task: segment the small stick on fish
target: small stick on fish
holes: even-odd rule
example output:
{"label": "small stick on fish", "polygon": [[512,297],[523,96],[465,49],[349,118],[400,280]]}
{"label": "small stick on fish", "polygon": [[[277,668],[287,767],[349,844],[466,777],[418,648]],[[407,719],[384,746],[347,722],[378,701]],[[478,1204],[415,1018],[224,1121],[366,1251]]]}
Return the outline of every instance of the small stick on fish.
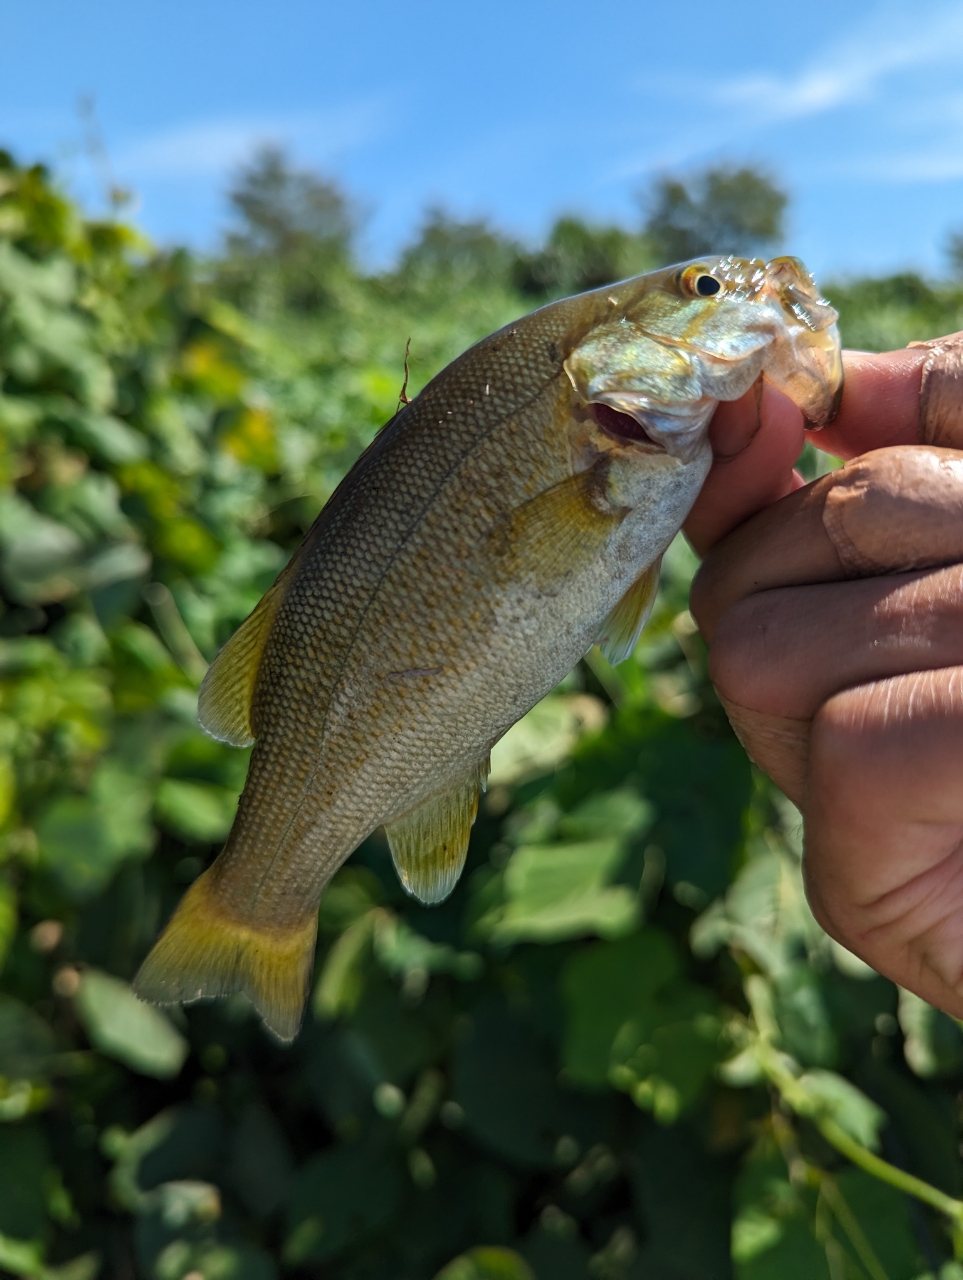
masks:
{"label": "small stick on fish", "polygon": [[411,337],[409,336],[406,343],[404,362],[404,381],[399,395],[398,408],[396,412],[400,411],[401,406],[410,404],[410,400],[407,394],[407,389],[409,378],[409,363],[408,363],[411,341]]}

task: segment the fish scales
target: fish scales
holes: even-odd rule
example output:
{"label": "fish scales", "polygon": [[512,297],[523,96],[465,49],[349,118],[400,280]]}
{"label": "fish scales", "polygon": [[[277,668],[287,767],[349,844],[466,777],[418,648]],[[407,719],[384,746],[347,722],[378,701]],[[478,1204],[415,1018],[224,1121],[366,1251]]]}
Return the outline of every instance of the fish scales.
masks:
{"label": "fish scales", "polygon": [[811,421],[829,420],[841,380],[834,315],[796,259],[757,265],[715,257],[551,304],[484,340],[443,371],[383,429],[334,494],[271,591],[218,656],[200,692],[200,719],[215,735],[239,744],[256,739],[247,781],[227,844],[211,868],[191,888],[135,980],[140,995],[164,1004],[244,991],[279,1038],[290,1039],[299,1024],[313,951],[318,900],[332,874],[367,835],[384,824],[403,885],[425,901],[440,900],[458,878],[492,745],[599,640],[617,657],[630,648],[654,597],[660,556],[685,517],[709,468],[708,422],[717,399],[740,395],[760,373],[792,389]]}
{"label": "fish scales", "polygon": [[[472,384],[450,387],[441,403],[462,402],[457,421],[443,417],[444,436],[439,439],[436,403],[415,401],[396,418],[390,448],[375,449],[330,516],[313,530],[268,643],[255,689],[252,720],[258,735],[248,781],[220,874],[246,878],[247,911],[267,924],[283,924],[303,913],[301,888],[290,888],[304,862],[317,891],[342,859],[342,846],[355,847],[380,821],[370,821],[372,790],[393,789],[390,775],[364,785],[372,769],[416,774],[412,786],[424,781],[422,752],[403,760],[392,749],[388,763],[379,760],[376,738],[405,731],[413,700],[424,701],[427,690],[383,683],[388,673],[450,664],[453,636],[464,632],[473,615],[446,606],[462,594],[457,568],[434,565],[433,544],[447,544],[455,562],[466,562],[476,541],[536,487],[530,478],[557,465],[551,450],[543,448],[540,459],[530,456],[545,436],[517,430],[514,414],[526,401],[514,393],[521,387],[531,407],[533,380],[555,381],[561,361],[518,359],[510,336],[490,366],[489,395]],[[483,597],[484,582],[476,579],[475,627],[466,638],[466,663],[490,616]],[[475,443],[502,427],[490,464],[465,474]],[[266,865],[239,870],[231,851],[257,840]],[[401,607],[414,625],[399,646],[393,620]],[[445,730],[443,707],[418,732],[431,738]],[[290,847],[286,867],[273,861],[286,836]],[[361,630],[383,638],[383,656]],[[279,829],[279,798],[284,796],[286,824]],[[339,761],[336,778],[324,768],[331,758]],[[379,509],[378,526],[371,528],[370,505]],[[315,825],[314,812],[326,813],[324,826]],[[305,793],[316,778],[319,786],[308,798]],[[316,850],[329,850],[319,864]],[[280,905],[291,898],[292,913]],[[346,788],[344,774],[356,780]]]}

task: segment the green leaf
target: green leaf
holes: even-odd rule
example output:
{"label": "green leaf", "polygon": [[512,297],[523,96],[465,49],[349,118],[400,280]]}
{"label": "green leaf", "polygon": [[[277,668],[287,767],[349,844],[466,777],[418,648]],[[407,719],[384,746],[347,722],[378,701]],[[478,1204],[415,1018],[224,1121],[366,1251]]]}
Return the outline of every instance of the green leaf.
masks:
{"label": "green leaf", "polygon": [[700,992],[688,1018],[658,1026],[643,1039],[633,1024],[627,1024],[613,1046],[614,1063],[609,1078],[620,1087],[629,1091],[637,1105],[652,1112],[659,1122],[670,1124],[698,1101],[709,1082],[721,1055],[719,1020],[709,1012],[714,1002],[709,994]]}
{"label": "green leaf", "polygon": [[726,1156],[708,1151],[696,1128],[683,1122],[667,1129],[646,1120],[640,1125],[632,1176],[634,1195],[645,1230],[644,1250],[639,1267],[639,1274],[701,1280],[731,1280],[730,1236],[733,1166]]}
{"label": "green leaf", "polygon": [[437,1273],[435,1280],[535,1280],[534,1272],[520,1255],[507,1248],[491,1246],[475,1248],[453,1260]]}
{"label": "green leaf", "polygon": [[629,703],[621,707],[604,733],[587,738],[574,749],[571,763],[563,767],[560,794],[566,809],[593,792],[608,790],[626,781],[640,784],[644,793],[656,800],[658,815],[650,837],[665,853],[667,878],[672,885],[680,881],[694,885],[710,898],[724,891],[744,840],[743,815],[753,788],[749,763],[737,741],[727,732],[700,733],[694,720],[681,720],[650,707]]}
{"label": "green leaf", "polygon": [[566,1070],[576,1081],[597,1087],[607,1082],[630,1093],[637,1105],[653,1112],[658,1120],[669,1123],[698,1100],[709,1081],[722,1052],[716,1002],[710,993],[680,978],[674,949],[661,932],[649,927],[636,937],[596,947],[573,956],[563,971],[562,986],[568,1013],[564,1051]]}
{"label": "green leaf", "polygon": [[161,824],[182,837],[204,843],[218,841],[226,837],[234,820],[239,794],[226,788],[209,784],[165,778],[159,785],[155,801],[155,812]]}
{"label": "green leaf", "polygon": [[327,1260],[386,1226],[396,1210],[401,1188],[398,1170],[389,1153],[358,1145],[344,1146],[338,1145],[310,1159],[297,1172],[289,1199],[287,1235],[283,1255],[289,1265]]}
{"label": "green leaf", "polygon": [[161,1011],[140,1001],[126,982],[91,968],[83,974],[75,1002],[77,1013],[94,1048],[142,1074],[163,1079],[178,1075],[190,1049],[187,1042]]}
{"label": "green leaf", "polygon": [[879,1143],[879,1130],[886,1121],[886,1114],[863,1093],[841,1075],[830,1071],[814,1070],[801,1075],[799,1082],[811,1103],[814,1115],[830,1117],[854,1139],[871,1150],[877,1150]]}
{"label": "green leaf", "polygon": [[783,973],[775,984],[774,1008],[785,1049],[805,1065],[827,1067],[835,1066],[838,1055],[838,1044],[823,997],[823,987],[819,976],[808,966],[796,964]]}
{"label": "green leaf", "polygon": [[42,1076],[49,1068],[54,1050],[54,1036],[47,1023],[35,1012],[11,996],[0,993],[0,1075],[15,1079]]}
{"label": "green leaf", "polygon": [[[914,1232],[909,1199],[899,1191],[859,1169],[847,1169],[837,1179],[838,1191],[858,1222],[887,1276],[895,1280],[909,1280],[918,1275],[924,1264]],[[844,1224],[840,1223],[834,1230],[840,1240],[847,1241]]]}
{"label": "green leaf", "polygon": [[401,976],[419,972],[423,974],[437,973],[450,974],[463,980],[471,980],[480,977],[484,962],[476,952],[462,951],[441,943],[431,942],[393,913],[380,909],[376,912],[374,935],[374,956],[388,972]]}
{"label": "green leaf", "polygon": [[592,796],[580,804],[571,812],[561,817],[558,824],[559,834],[567,840],[583,840],[609,837],[626,839],[639,836],[650,827],[655,815],[654,807],[630,788],[625,787]]}
{"label": "green leaf", "polygon": [[145,457],[148,452],[148,443],[145,437],[120,419],[111,415],[81,408],[70,408],[64,415],[64,421],[69,437],[87,452],[96,458],[114,464],[132,462]]}
{"label": "green leaf", "polygon": [[0,1232],[19,1241],[30,1241],[45,1236],[47,1219],[45,1203],[44,1177],[49,1161],[48,1143],[42,1127],[34,1120],[0,1125]]}
{"label": "green leaf", "polygon": [[97,769],[88,796],[65,796],[53,801],[40,817],[36,826],[41,856],[52,873],[68,893],[80,900],[89,897],[104,887],[122,861],[147,855],[155,838],[149,822],[151,797],[143,779],[129,772],[118,761],[106,760]]}
{"label": "green leaf", "polygon": [[[16,934],[19,921],[17,894],[15,887],[8,878],[0,875],[0,971],[2,969]],[[0,807],[2,807],[2,791],[4,783],[3,770],[3,758],[0,754]]]}
{"label": "green leaf", "polygon": [[363,967],[368,955],[377,920],[374,910],[369,910],[350,924],[330,948],[319,974],[312,1002],[313,1011],[318,1018],[332,1018],[353,1011],[361,997],[363,986]]}
{"label": "green leaf", "polygon": [[[824,1248],[817,1242],[807,1224],[799,1218],[776,1224],[778,1235],[773,1232],[764,1240],[757,1234],[755,1243],[761,1247],[756,1251],[735,1259],[734,1280],[836,1280],[829,1269]],[[740,1220],[740,1229],[737,1237],[742,1250],[746,1250],[747,1240],[743,1216]]]}
{"label": "green leaf", "polygon": [[560,983],[567,1011],[563,1058],[566,1068],[574,1078],[587,1085],[607,1084],[616,1037],[629,1021],[642,1027],[653,1028],[659,1020],[660,1012],[656,1000],[657,993],[667,989],[679,975],[678,953],[668,936],[654,927],[648,927],[634,937],[584,948],[571,957],[563,968]]}
{"label": "green leaf", "polygon": [[619,868],[627,852],[621,839],[604,839],[575,844],[524,846],[514,853],[504,874],[505,904],[477,922],[478,931],[501,943],[529,940],[548,942],[592,934],[613,938],[630,931],[637,921],[637,896],[625,886],[605,887],[605,883]]}
{"label": "green leaf", "polygon": [[473,1009],[470,1019],[463,1024],[456,1046],[453,1067],[453,1098],[463,1111],[466,1131],[496,1155],[524,1168],[554,1168],[559,1140],[566,1137],[577,1145],[590,1145],[601,1117],[602,1102],[581,1097],[559,1086],[556,1058],[550,1046],[540,1039],[523,1007],[514,1009],[489,997]]}
{"label": "green leaf", "polygon": [[963,1064],[963,1030],[958,1022],[902,987],[899,992],[898,1017],[904,1036],[904,1053],[907,1063],[918,1076],[926,1078],[956,1075]]}
{"label": "green leaf", "polygon": [[584,731],[601,728],[606,716],[603,704],[597,699],[584,694],[566,695],[554,694],[543,699],[508,731],[494,746],[491,753],[490,786],[511,785],[551,771],[569,754]]}
{"label": "green leaf", "polygon": [[250,1101],[242,1110],[230,1142],[228,1165],[232,1183],[249,1211],[258,1218],[270,1214],[284,1201],[293,1172],[293,1160],[285,1135],[272,1113],[264,1106]]}
{"label": "green leaf", "polygon": [[[175,1252],[169,1245],[156,1264],[157,1280],[179,1280],[192,1273],[199,1275],[205,1280],[276,1280],[277,1269],[273,1261],[264,1251],[248,1245],[202,1245],[191,1250]],[[165,1269],[165,1263],[176,1263],[169,1273]]]}
{"label": "green leaf", "polygon": [[43,1266],[43,1249],[37,1241],[18,1240],[5,1235],[0,1235],[0,1268],[17,1276],[27,1277],[31,1280],[42,1280],[45,1270]]}

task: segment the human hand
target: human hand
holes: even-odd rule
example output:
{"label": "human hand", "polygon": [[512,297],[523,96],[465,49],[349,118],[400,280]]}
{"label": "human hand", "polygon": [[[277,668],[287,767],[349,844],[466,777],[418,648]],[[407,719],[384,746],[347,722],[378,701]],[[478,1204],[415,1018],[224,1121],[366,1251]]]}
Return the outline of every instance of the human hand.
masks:
{"label": "human hand", "polygon": [[928,350],[918,348],[876,356],[847,354],[846,387],[837,421],[811,438],[821,448],[856,461],[806,487],[790,470],[803,438],[803,423],[791,405],[771,390],[720,409],[712,428],[718,461],[686,529],[698,550],[709,552],[693,586],[692,609],[709,644],[710,674],[748,752],[800,807],[805,823],[805,875],[812,908],[828,932],[887,976],[958,1017],[963,1017],[963,455],[963,399],[957,398],[957,413],[923,413],[930,427],[923,438],[952,448],[919,446],[920,387]]}

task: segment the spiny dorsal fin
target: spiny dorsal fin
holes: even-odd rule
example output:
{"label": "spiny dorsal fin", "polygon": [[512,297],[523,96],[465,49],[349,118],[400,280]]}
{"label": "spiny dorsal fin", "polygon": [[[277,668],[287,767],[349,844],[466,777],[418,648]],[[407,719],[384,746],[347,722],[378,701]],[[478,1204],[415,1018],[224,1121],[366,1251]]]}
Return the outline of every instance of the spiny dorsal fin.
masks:
{"label": "spiny dorsal fin", "polygon": [[451,893],[461,873],[466,859],[471,827],[476,817],[479,796],[489,772],[489,762],[487,758],[461,782],[444,792],[437,793],[385,827],[395,867],[402,885],[409,894],[425,904],[439,904]]}
{"label": "spiny dorsal fin", "polygon": [[661,562],[661,555],[636,581],[611,611],[602,625],[598,642],[603,655],[612,665],[616,665],[630,656],[652,611],[658,591]]}
{"label": "spiny dorsal fin", "polygon": [[318,917],[314,908],[306,912],[302,922],[287,929],[262,930],[226,915],[214,889],[215,882],[209,868],[190,886],[164,931],[140,967],[133,984],[136,995],[147,1002],[162,1005],[193,1003],[200,999],[244,993],[258,1011],[270,1031],[283,1043],[293,1040],[299,1029],[312,970]]}
{"label": "spiny dorsal fin", "polygon": [[282,582],[286,574],[282,574],[253,611],[218,653],[203,679],[198,696],[198,719],[203,729],[214,738],[237,747],[248,747],[256,739],[251,723],[251,709],[255,683],[267,638],[283,594]]}

